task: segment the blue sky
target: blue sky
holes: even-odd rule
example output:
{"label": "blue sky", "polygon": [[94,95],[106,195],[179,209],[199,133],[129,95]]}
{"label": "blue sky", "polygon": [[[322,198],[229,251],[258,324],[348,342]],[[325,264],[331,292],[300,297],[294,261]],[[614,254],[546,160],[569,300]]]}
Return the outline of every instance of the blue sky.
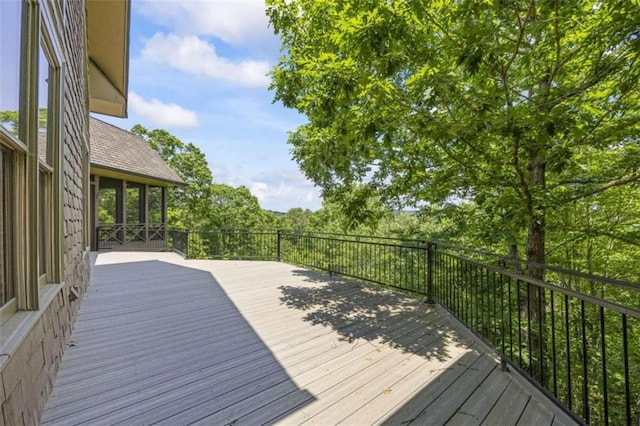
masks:
{"label": "blue sky", "polygon": [[164,128],[185,142],[193,142],[205,153],[216,182],[248,187],[265,209],[285,211],[293,207],[316,209],[321,207],[320,191],[304,178],[290,154],[290,146],[286,143],[287,133],[306,121],[296,112],[272,103],[273,93],[268,90],[269,79],[265,75],[278,60],[280,41],[269,28],[263,0],[132,0],[128,120],[96,115],[97,117],[127,130],[139,123],[150,129]]}

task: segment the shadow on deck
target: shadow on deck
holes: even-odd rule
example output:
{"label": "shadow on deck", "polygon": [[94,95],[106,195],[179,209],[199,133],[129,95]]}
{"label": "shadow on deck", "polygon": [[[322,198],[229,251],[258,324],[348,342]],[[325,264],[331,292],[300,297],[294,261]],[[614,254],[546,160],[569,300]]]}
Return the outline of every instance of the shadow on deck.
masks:
{"label": "shadow on deck", "polygon": [[42,419],[42,424],[261,424],[268,423],[297,424],[411,424],[570,424],[571,420],[518,375],[501,371],[491,351],[459,327],[444,310],[404,296],[275,262],[187,261],[172,253],[100,253],[93,269],[92,282],[81,308],[70,345]]}

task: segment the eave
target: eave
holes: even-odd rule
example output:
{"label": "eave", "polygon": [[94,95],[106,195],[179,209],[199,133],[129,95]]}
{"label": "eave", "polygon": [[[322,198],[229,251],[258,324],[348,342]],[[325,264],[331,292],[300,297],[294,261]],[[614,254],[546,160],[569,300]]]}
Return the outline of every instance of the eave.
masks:
{"label": "eave", "polygon": [[127,116],[128,77],[129,65],[130,4],[130,0],[87,0],[87,37],[89,57],[89,107],[92,112],[123,118]]}
{"label": "eave", "polygon": [[142,174],[134,173],[107,167],[93,163],[90,163],[90,173],[93,175],[123,180],[155,186],[165,187],[186,186],[186,183],[167,180],[143,175]]}

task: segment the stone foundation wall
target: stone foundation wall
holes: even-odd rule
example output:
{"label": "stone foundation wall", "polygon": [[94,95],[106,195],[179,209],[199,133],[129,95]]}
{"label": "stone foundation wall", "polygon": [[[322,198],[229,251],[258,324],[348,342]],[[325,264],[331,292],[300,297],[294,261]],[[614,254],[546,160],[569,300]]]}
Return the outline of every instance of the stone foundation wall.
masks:
{"label": "stone foundation wall", "polygon": [[[15,351],[5,360],[0,377],[0,398],[3,415],[0,419],[0,425],[32,425],[37,424],[51,389],[71,332],[68,297],[64,288],[56,292],[51,302],[46,309],[41,312],[21,312],[15,315],[24,317],[23,321],[28,328],[26,332],[18,330],[24,336],[13,336],[17,340],[22,337]],[[40,318],[35,319],[36,315]]]}

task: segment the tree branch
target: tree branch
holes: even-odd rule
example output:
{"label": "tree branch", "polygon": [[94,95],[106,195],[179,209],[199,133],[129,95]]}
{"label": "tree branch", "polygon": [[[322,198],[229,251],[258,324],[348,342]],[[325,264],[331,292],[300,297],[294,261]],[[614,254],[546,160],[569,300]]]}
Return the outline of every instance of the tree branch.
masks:
{"label": "tree branch", "polygon": [[640,180],[640,174],[637,172],[628,176],[613,180],[597,188],[592,189],[584,192],[580,194],[576,194],[558,203],[560,205],[565,204],[579,200],[587,197],[593,195],[598,194],[614,187],[620,186],[638,181]]}

